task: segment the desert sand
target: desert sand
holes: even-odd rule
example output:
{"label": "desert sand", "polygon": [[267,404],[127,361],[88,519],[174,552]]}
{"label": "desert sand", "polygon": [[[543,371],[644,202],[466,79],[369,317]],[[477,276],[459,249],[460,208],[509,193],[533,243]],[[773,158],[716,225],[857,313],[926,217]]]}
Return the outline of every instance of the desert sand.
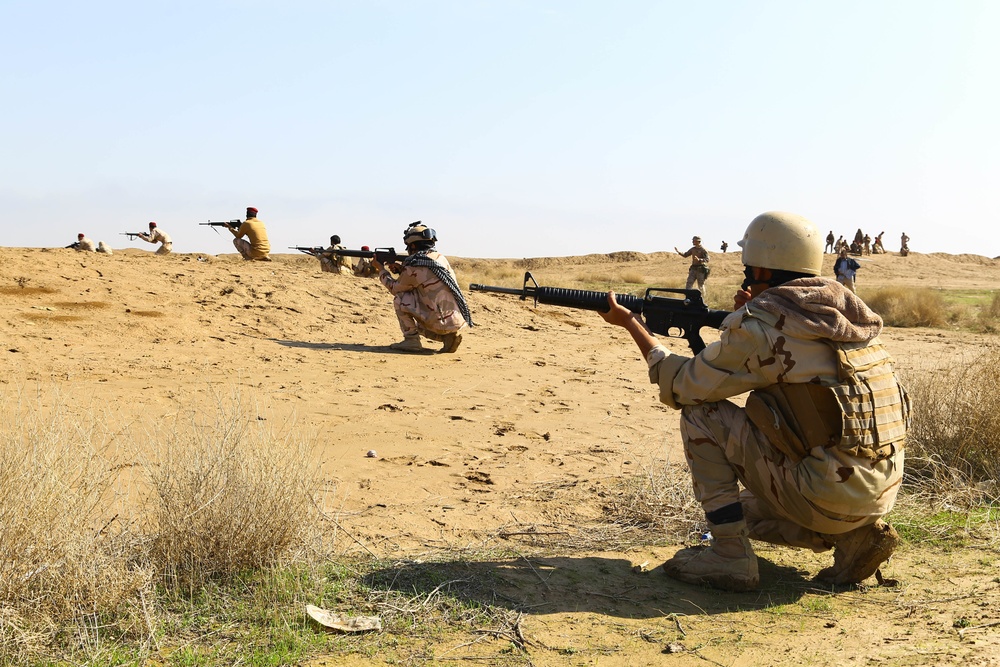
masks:
{"label": "desert sand", "polygon": [[[244,262],[235,255],[182,254],[162,257],[129,248],[108,256],[62,249],[1,248],[0,253],[0,390],[9,396],[27,390],[81,418],[99,416],[111,432],[145,422],[164,422],[195,405],[215,406],[238,391],[256,417],[313,442],[331,493],[329,511],[337,516],[343,552],[389,559],[420,559],[441,551],[496,552],[510,582],[521,582],[537,605],[521,627],[541,645],[588,647],[574,658],[554,651],[533,654],[533,664],[640,665],[671,659],[670,664],[795,664],[806,655],[816,664],[865,664],[870,651],[895,664],[1000,664],[1000,631],[987,629],[959,640],[950,624],[958,613],[999,620],[997,554],[971,574],[948,555],[927,553],[907,544],[888,569],[905,587],[843,593],[853,610],[824,627],[825,615],[761,615],[759,610],[796,601],[830,557],[765,547],[760,554],[768,561],[760,594],[738,596],[698,590],[653,573],[634,575],[633,565],[661,562],[681,545],[591,551],[586,538],[602,521],[602,498],[622,479],[681,458],[677,414],[660,404],[632,340],[593,313],[528,304],[510,296],[466,292],[476,324],[456,354],[407,355],[387,348],[400,337],[388,293],[376,280],[322,273],[315,259],[302,255],[276,255],[272,263]],[[527,267],[543,285],[558,286],[570,277],[637,274],[653,284],[681,288],[688,261],[668,252],[619,252],[582,257],[498,260],[452,259],[464,289],[487,269],[512,288]],[[978,255],[913,254],[866,257],[858,286],[897,285],[992,291],[1000,282],[1000,261]],[[887,329],[884,338],[904,374],[967,361],[996,337],[947,329]],[[730,294],[741,279],[738,253],[714,254],[709,297]],[[683,614],[687,642],[701,646],[700,655],[659,656],[678,616]],[[562,535],[544,547],[549,555],[528,561],[515,554],[535,553],[541,543],[532,533]],[[774,592],[774,579],[791,568],[803,585]],[[671,350],[685,352],[684,340],[669,339]],[[732,646],[732,634],[746,632],[746,642]]]}

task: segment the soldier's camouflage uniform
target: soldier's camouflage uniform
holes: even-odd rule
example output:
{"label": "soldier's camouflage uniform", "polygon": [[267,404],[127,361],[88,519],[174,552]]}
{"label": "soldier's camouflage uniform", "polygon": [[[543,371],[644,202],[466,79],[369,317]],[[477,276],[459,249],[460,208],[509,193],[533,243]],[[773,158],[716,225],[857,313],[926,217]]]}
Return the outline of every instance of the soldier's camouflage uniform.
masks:
{"label": "soldier's camouflage uniform", "polygon": [[[441,340],[444,335],[457,332],[468,324],[460,311],[455,296],[445,283],[436,276],[430,268],[422,266],[404,266],[396,279],[384,267],[379,276],[379,280],[394,296],[393,305],[404,337],[419,334],[435,340]],[[446,257],[434,250],[425,255],[444,267],[457,284],[457,278]]]}
{"label": "soldier's camouflage uniform", "polygon": [[346,249],[346,246],[339,244],[328,246],[325,252],[318,255],[322,272],[330,272],[343,274],[352,272],[353,270],[350,259],[342,255],[336,254],[332,251]]}
{"label": "soldier's camouflage uniform", "polygon": [[[707,513],[741,501],[752,539],[822,551],[834,545],[827,535],[838,535],[874,522],[891,510],[902,479],[904,441],[909,418],[909,400],[893,373],[893,363],[877,337],[882,328],[882,319],[843,286],[827,277],[798,279],[766,290],[723,321],[721,339],[693,358],[670,354],[660,345],[648,354],[651,382],[659,385],[661,401],[682,411],[681,431],[696,496]],[[724,399],[750,391],[745,409]]]}
{"label": "soldier's camouflage uniform", "polygon": [[172,239],[164,232],[158,228],[154,228],[148,233],[139,233],[137,237],[151,244],[160,243],[160,247],[155,252],[159,255],[164,255],[172,253]]}
{"label": "soldier's camouflage uniform", "polygon": [[692,257],[692,263],[690,267],[686,283],[686,289],[691,289],[696,285],[698,290],[704,292],[704,285],[709,274],[709,255],[703,246],[697,245],[692,247],[687,251],[681,254],[682,257]]}

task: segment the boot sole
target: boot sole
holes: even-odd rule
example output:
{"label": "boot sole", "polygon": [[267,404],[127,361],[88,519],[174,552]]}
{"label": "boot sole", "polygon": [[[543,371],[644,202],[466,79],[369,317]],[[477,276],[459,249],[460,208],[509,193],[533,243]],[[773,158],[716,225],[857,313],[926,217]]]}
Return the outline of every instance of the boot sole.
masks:
{"label": "boot sole", "polygon": [[728,575],[715,576],[699,575],[692,575],[669,571],[664,567],[664,574],[673,579],[687,583],[699,585],[706,585],[716,589],[734,592],[745,592],[759,589],[759,578],[746,579],[738,578]]}

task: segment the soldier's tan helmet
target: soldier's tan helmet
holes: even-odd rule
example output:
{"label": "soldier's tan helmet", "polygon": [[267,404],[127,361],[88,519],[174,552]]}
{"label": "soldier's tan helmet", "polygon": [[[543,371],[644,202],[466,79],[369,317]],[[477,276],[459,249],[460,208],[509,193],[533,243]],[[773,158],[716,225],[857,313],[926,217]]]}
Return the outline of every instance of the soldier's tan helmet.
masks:
{"label": "soldier's tan helmet", "polygon": [[792,213],[773,211],[761,214],[754,218],[746,230],[744,237],[738,243],[742,248],[742,263],[746,266],[751,266],[802,273],[816,276],[821,274],[823,257],[823,239],[817,226],[806,218]]}
{"label": "soldier's tan helmet", "polygon": [[404,232],[403,240],[406,245],[417,242],[426,241],[437,242],[436,234],[435,230],[418,221],[410,224]]}

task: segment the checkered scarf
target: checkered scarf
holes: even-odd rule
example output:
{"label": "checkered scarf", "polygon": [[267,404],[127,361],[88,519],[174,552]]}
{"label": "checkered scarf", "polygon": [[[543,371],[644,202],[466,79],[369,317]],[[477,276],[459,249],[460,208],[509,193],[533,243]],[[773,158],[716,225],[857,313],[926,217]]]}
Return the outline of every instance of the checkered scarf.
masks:
{"label": "checkered scarf", "polygon": [[448,270],[441,264],[426,255],[434,248],[427,248],[410,255],[402,261],[402,266],[422,266],[430,269],[449,289],[453,294],[456,300],[458,308],[470,328],[474,326],[469,308],[460,288]]}

